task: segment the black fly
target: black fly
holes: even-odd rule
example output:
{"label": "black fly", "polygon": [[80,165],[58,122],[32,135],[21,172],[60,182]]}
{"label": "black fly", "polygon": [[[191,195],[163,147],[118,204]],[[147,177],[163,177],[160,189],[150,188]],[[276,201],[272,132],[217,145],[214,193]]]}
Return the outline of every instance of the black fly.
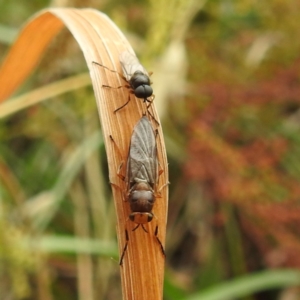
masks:
{"label": "black fly", "polygon": [[[140,63],[137,57],[129,52],[125,51],[120,54],[119,58],[122,68],[123,74],[125,78],[128,82],[133,92],[136,97],[145,100],[143,101],[151,103],[154,99],[147,99],[153,95],[153,91],[148,73]],[[127,105],[130,99],[124,105],[117,109],[118,110],[122,108]]]}
{"label": "black fly", "polygon": [[[153,90],[151,86],[151,82],[149,77],[149,73],[143,67],[136,56],[128,51],[123,51],[119,56],[119,60],[121,64],[123,75],[122,75],[116,71],[110,69],[96,62],[92,62],[120,75],[122,78],[128,82],[128,85],[116,87],[117,89],[120,88],[125,87],[130,89],[130,93],[135,95],[138,99],[143,99],[144,102],[148,102],[147,109],[148,109],[154,99]],[[128,101],[120,107],[115,110],[114,112],[118,111],[125,107],[131,100],[130,95],[129,96]],[[103,87],[113,88],[112,87],[105,85]]]}
{"label": "black fly", "polygon": [[[145,223],[151,222],[154,216],[152,212],[153,206],[157,197],[157,189],[159,173],[158,169],[159,165],[157,155],[156,138],[150,122],[146,116],[143,116],[133,129],[127,162],[127,167],[125,180],[126,182],[126,199],[129,203],[131,211],[129,219],[138,225],[133,230],[134,232],[140,225],[146,233],[147,231],[144,226]],[[127,230],[125,230],[126,238],[126,242],[120,261],[121,266],[127,248],[129,239]],[[165,253],[163,246],[157,235],[158,233],[158,227],[157,225],[154,234],[159,244],[164,255]]]}

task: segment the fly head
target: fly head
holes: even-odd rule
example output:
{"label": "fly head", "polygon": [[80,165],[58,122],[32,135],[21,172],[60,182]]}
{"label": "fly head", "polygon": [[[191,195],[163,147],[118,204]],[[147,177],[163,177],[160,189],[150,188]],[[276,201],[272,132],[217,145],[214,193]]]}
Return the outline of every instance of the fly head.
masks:
{"label": "fly head", "polygon": [[149,97],[153,94],[153,90],[151,86],[149,85],[151,84],[150,81],[149,76],[140,71],[136,71],[132,76],[129,82],[131,84],[130,85],[134,91],[134,93],[137,98],[141,98],[145,99]]}
{"label": "fly head", "polygon": [[[142,224],[144,224],[152,221],[153,217],[153,213],[148,213],[134,212],[129,215],[129,219],[133,222],[139,225]],[[137,225],[136,229],[138,227]],[[143,228],[145,231],[144,227]]]}
{"label": "fly head", "polygon": [[153,90],[151,86],[149,85],[142,85],[138,86],[138,87],[134,89],[134,93],[137,98],[140,98],[145,99],[145,102],[146,102],[146,99],[152,95],[153,94]]}
{"label": "fly head", "polygon": [[140,71],[136,71],[132,76],[129,82],[133,89],[134,89],[141,85],[148,85],[152,84],[150,82],[149,76]]}

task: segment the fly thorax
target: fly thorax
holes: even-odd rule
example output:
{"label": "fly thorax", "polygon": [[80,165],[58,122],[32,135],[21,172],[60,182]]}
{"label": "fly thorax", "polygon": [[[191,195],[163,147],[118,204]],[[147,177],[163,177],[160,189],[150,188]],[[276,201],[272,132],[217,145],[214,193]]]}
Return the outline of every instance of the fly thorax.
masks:
{"label": "fly thorax", "polygon": [[151,212],[153,205],[155,201],[155,197],[153,191],[149,185],[145,182],[139,182],[134,185],[131,189],[129,194],[128,201],[130,203],[130,207],[132,212]]}
{"label": "fly thorax", "polygon": [[150,85],[150,81],[149,76],[145,75],[144,73],[140,71],[136,71],[132,76],[129,82],[133,89],[135,89],[141,85]]}

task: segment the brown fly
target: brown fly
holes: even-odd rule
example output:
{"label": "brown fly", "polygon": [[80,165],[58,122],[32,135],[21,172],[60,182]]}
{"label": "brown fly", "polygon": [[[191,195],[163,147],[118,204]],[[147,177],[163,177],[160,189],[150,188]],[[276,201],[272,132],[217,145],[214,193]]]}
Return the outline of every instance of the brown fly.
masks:
{"label": "brown fly", "polygon": [[[159,173],[159,165],[157,155],[156,137],[149,120],[146,116],[143,116],[135,126],[132,133],[127,163],[127,167],[125,179],[126,183],[126,191],[125,198],[129,203],[131,211],[129,218],[131,221],[137,224],[132,232],[141,226],[146,233],[147,231],[144,226],[145,223],[151,222],[154,216],[152,209],[158,195],[157,189]],[[126,242],[120,261],[120,265],[121,265],[128,246],[129,239],[127,230],[125,230]],[[158,227],[157,225],[154,234],[161,248],[163,254],[165,255],[164,247],[158,237]]]}
{"label": "brown fly", "polygon": [[[92,62],[120,75],[128,84],[123,86],[116,87],[116,89],[120,88],[125,87],[130,89],[130,93],[135,95],[138,99],[143,99],[144,102],[148,102],[147,111],[154,98],[153,90],[151,86],[150,75],[141,64],[136,56],[128,51],[123,51],[119,56],[119,60],[121,64],[123,75],[100,64],[96,62]],[[114,112],[120,111],[124,107],[131,101],[130,94],[127,102],[120,107],[115,110]],[[105,85],[102,87],[112,88],[112,87]]]}

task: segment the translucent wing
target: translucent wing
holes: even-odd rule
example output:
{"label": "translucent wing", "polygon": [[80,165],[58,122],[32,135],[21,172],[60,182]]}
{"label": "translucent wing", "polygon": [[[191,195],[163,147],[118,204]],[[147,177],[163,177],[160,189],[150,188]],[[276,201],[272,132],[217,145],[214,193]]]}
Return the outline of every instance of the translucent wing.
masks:
{"label": "translucent wing", "polygon": [[119,56],[119,58],[122,68],[123,74],[127,81],[131,81],[130,80],[133,74],[137,71],[139,71],[148,76],[150,75],[148,73],[140,63],[137,57],[131,53],[127,51],[123,51]]}
{"label": "translucent wing", "polygon": [[154,188],[157,181],[158,175],[158,167],[157,152],[156,141],[154,133],[151,124],[148,119],[148,118],[144,116],[140,120],[135,126],[132,134],[128,160],[127,165],[127,180],[131,183],[142,181],[146,181]]}

